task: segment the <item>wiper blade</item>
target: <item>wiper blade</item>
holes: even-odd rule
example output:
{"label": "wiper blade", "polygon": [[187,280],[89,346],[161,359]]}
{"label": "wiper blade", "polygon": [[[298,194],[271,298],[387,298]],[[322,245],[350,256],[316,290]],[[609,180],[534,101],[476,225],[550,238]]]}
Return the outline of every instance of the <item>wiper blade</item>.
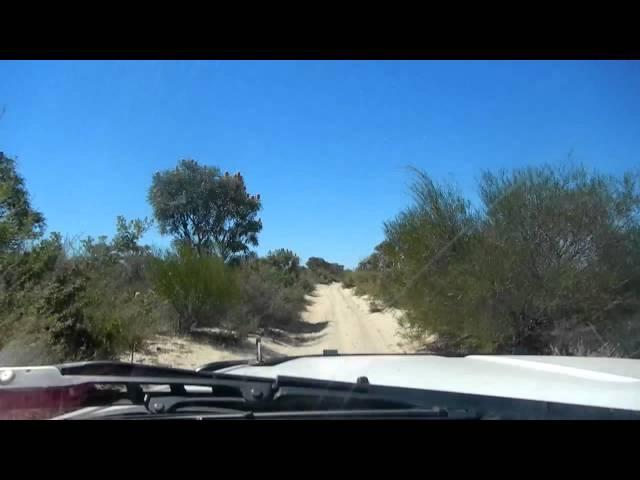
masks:
{"label": "wiper blade", "polygon": [[291,420],[347,420],[370,419],[397,420],[413,420],[417,419],[436,420],[479,420],[483,418],[480,414],[472,410],[418,409],[390,409],[346,410],[316,410],[294,411],[274,411],[260,412],[236,410],[216,407],[193,411],[181,411],[165,413],[161,415],[155,415],[145,411],[112,411],[101,409],[89,410],[85,413],[81,412],[74,414],[60,416],[59,419],[79,419],[132,420],[170,420],[174,419],[193,420],[266,420],[280,419]]}
{"label": "wiper blade", "polygon": [[[0,384],[0,390],[36,390],[85,385],[93,388],[88,405],[113,405],[120,398],[134,405],[144,406],[149,413],[163,415],[177,413],[185,409],[212,413],[222,408],[245,412],[264,413],[327,411],[350,411],[405,412],[451,406],[444,402],[426,401],[422,393],[402,388],[370,385],[365,377],[359,378],[355,383],[287,377],[270,378],[248,377],[205,371],[198,371],[116,362],[82,362],[51,367],[13,368],[13,377],[9,383]],[[109,395],[94,389],[99,384],[110,385],[125,385],[126,394]],[[168,386],[168,392],[148,387],[156,385]]]}
{"label": "wiper blade", "polygon": [[[275,412],[254,412],[250,418],[255,419],[301,419],[305,420],[314,419],[348,420],[361,419],[389,419],[400,420],[404,419],[408,420],[419,419],[442,420],[479,420],[483,416],[474,411],[458,410],[449,410],[437,408],[429,409],[414,408],[412,409],[367,409],[345,410],[303,411]],[[207,419],[206,415],[203,419]]]}

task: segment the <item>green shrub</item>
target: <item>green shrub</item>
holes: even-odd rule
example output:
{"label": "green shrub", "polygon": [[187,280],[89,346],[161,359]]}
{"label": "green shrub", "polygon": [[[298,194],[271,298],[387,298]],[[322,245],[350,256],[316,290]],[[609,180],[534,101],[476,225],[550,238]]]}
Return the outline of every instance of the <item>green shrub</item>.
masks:
{"label": "green shrub", "polygon": [[314,291],[316,286],[316,282],[311,273],[303,269],[299,277],[299,284],[305,294],[310,294]]}
{"label": "green shrub", "polygon": [[425,173],[417,172],[413,189],[414,203],[385,225],[385,239],[371,256],[361,263],[352,278],[358,293],[367,293],[406,310],[405,330],[415,336],[437,333],[441,341],[460,351],[543,354],[557,352],[604,351],[602,345],[611,345],[630,356],[639,344],[624,341],[636,328],[640,305],[640,190],[636,176],[610,177],[589,172],[582,168],[558,169],[541,167],[496,173],[485,173],[480,181],[481,207],[476,209],[452,187],[435,184]]}
{"label": "green shrub", "polygon": [[151,292],[147,272],[150,256],[150,248],[137,244],[151,224],[147,219],[128,221],[123,217],[117,218],[117,233],[109,243],[105,237],[84,239],[79,246],[72,242],[63,242],[60,234],[54,232],[48,238],[42,239],[45,222],[41,214],[31,209],[23,179],[15,172],[15,162],[0,153],[0,348],[9,350],[6,354],[10,361],[43,362],[115,358],[123,350],[135,349],[144,339],[162,327],[175,316],[163,301]]}
{"label": "green shrub", "polygon": [[181,248],[177,254],[172,254],[162,259],[156,259],[152,265],[152,273],[153,283],[158,294],[169,302],[174,308],[178,315],[176,331],[185,333],[195,326],[218,326],[224,317],[225,310],[239,299],[239,290],[236,276],[231,268],[225,265],[219,257],[208,255],[198,255],[191,248]]}
{"label": "green shrub", "polygon": [[169,332],[174,330],[177,315],[167,302],[157,295],[145,281],[123,281],[121,277],[126,277],[127,268],[118,264],[100,276],[96,276],[89,281],[87,287],[85,310],[89,318],[92,331],[101,342],[101,358],[118,357],[121,353],[134,351],[140,348],[146,339],[159,332]]}
{"label": "green shrub", "polygon": [[54,278],[44,293],[41,303],[38,308],[38,313],[50,321],[47,327],[48,337],[51,349],[63,360],[77,360],[92,359],[101,349],[102,345],[96,335],[91,331],[86,313],[84,309],[85,305],[84,295],[86,286],[86,275],[76,266],[70,266]]}
{"label": "green shrub", "polygon": [[281,271],[268,262],[254,261],[246,264],[239,270],[240,301],[233,305],[227,313],[229,323],[234,324],[239,331],[244,334],[271,328],[276,328],[286,330],[300,320],[300,315],[307,305],[305,294],[314,289],[306,273],[299,274],[297,283],[291,284],[290,277],[282,275]]}
{"label": "green shrub", "polygon": [[335,263],[330,263],[323,259],[318,257],[310,257],[308,260],[306,265],[308,270],[314,275],[317,283],[327,284],[341,281],[344,274],[344,268],[342,265]]}
{"label": "green shrub", "polygon": [[300,271],[300,260],[298,256],[290,250],[281,248],[274,251],[270,251],[264,259],[266,264],[281,275],[281,282],[285,286],[289,287],[297,283],[299,279]]}
{"label": "green shrub", "polygon": [[356,284],[354,276],[354,272],[348,271],[347,272],[346,271],[342,280],[342,284],[344,288],[354,288]]}

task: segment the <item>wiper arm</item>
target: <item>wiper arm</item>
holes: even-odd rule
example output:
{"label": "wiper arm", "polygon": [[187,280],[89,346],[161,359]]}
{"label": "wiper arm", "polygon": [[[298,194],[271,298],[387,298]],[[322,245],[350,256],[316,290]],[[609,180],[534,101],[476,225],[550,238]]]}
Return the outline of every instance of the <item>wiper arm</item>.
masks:
{"label": "wiper arm", "polygon": [[397,394],[392,396],[380,391],[376,387],[361,383],[353,384],[349,383],[288,377],[278,377],[275,381],[269,380],[259,386],[253,385],[245,388],[243,397],[233,397],[226,395],[220,388],[213,387],[212,392],[197,394],[184,392],[167,394],[166,392],[150,392],[145,395],[144,402],[151,413],[172,413],[187,407],[197,407],[210,408],[223,407],[241,409],[250,409],[256,412],[270,412],[324,410],[335,409],[349,409],[406,410],[421,406],[401,398]]}
{"label": "wiper arm", "polygon": [[[477,420],[483,418],[480,414],[474,411],[456,410],[450,410],[437,408],[431,409],[412,408],[410,409],[373,409],[343,410],[309,411],[273,412],[254,412],[250,418],[257,419],[289,419],[293,420],[298,419],[330,419],[334,420],[345,419],[399,419],[404,420],[415,419],[446,420]],[[206,415],[203,419],[207,419]]]}
{"label": "wiper arm", "polygon": [[224,397],[208,395],[199,396],[189,395],[182,395],[178,396],[162,394],[147,394],[144,400],[144,404],[151,413],[172,413],[184,408],[195,407],[206,409],[213,407],[217,409],[224,408],[231,408],[235,407],[236,410],[247,407],[247,399],[236,397]]}
{"label": "wiper arm", "polygon": [[[367,378],[359,378],[356,383],[328,381],[287,377],[278,377],[274,386],[274,392],[269,411],[322,410],[327,411],[334,410],[354,412],[358,411],[397,412],[402,415],[407,412],[413,412],[417,415],[426,415],[448,417],[452,406],[446,403],[434,402],[422,391],[403,388],[374,385],[369,384]],[[456,411],[464,415],[469,415],[469,409],[456,407]]]}
{"label": "wiper arm", "polygon": [[[12,377],[9,383],[0,383],[0,390],[33,391],[80,386],[92,387],[89,404],[111,405],[119,398],[128,399],[131,404],[145,407],[146,412],[166,416],[186,409],[212,413],[224,409],[231,409],[239,412],[274,413],[348,411],[362,415],[366,412],[412,412],[416,415],[449,416],[449,403],[430,401],[424,397],[424,393],[409,389],[371,385],[362,377],[354,383],[287,377],[270,378],[248,377],[204,371],[198,371],[115,362],[85,362],[51,367],[12,368]],[[108,396],[94,388],[101,384],[126,386],[126,395],[119,394]],[[160,391],[142,387],[146,385],[167,385],[170,391]],[[437,406],[443,409],[433,414]]]}
{"label": "wiper arm", "polygon": [[[200,409],[204,412],[222,409],[259,413],[271,412],[350,411],[359,413],[370,411],[404,413],[412,410],[414,415],[451,418],[446,404],[439,409],[433,402],[424,401],[423,391],[417,393],[409,389],[371,385],[366,377],[360,377],[354,383],[281,376],[274,379],[255,377],[244,377],[228,374],[221,374],[204,370],[196,371],[109,362],[87,362],[87,363],[61,366],[61,370],[65,375],[102,374],[98,380],[116,383],[125,380],[130,397],[137,404],[143,403],[149,412],[163,415],[177,413],[185,409],[193,410]],[[172,392],[149,391],[143,394],[142,384],[168,384]],[[211,391],[187,391],[186,386],[207,386]],[[467,410],[457,410],[464,415],[468,415]],[[113,377],[104,374],[118,375]]]}
{"label": "wiper arm", "polygon": [[90,415],[89,418],[99,418],[111,420],[120,419],[153,420],[157,419],[170,420],[178,419],[195,420],[269,420],[274,419],[297,420],[342,420],[365,419],[383,419],[406,420],[424,419],[433,420],[478,420],[483,417],[474,411],[449,411],[441,409],[396,409],[388,410],[384,409],[362,410],[333,410],[293,411],[277,411],[261,412],[229,410],[216,408],[209,411],[166,413],[162,415],[139,414],[135,415]]}

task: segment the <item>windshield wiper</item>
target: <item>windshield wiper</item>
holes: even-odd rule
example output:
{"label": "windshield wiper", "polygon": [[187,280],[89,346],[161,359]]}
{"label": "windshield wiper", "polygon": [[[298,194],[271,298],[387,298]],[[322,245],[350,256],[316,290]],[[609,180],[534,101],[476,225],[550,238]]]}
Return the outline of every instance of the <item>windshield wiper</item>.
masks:
{"label": "windshield wiper", "polygon": [[[436,405],[423,401],[410,389],[372,385],[363,376],[354,383],[287,377],[270,378],[252,377],[114,362],[84,362],[50,367],[14,368],[12,382],[0,385],[0,390],[36,390],[87,385],[94,388],[93,395],[87,398],[87,404],[112,406],[123,400],[130,405],[144,407],[147,416],[156,417],[177,414],[187,411],[191,414],[209,414],[209,418],[222,415],[245,418],[272,416],[307,415],[335,416],[340,412],[351,412],[355,416],[388,416],[395,412],[399,415],[439,418],[454,418],[445,405]],[[105,396],[104,390],[95,390],[98,385],[107,386],[124,385],[124,394]],[[469,416],[468,412],[459,409],[462,416]],[[140,409],[134,409],[133,413],[141,413]]]}
{"label": "windshield wiper", "polygon": [[259,412],[249,411],[237,411],[222,409],[211,409],[211,411],[185,412],[178,412],[159,415],[142,414],[138,411],[136,415],[108,414],[102,414],[98,412],[84,418],[97,418],[111,420],[117,419],[166,420],[184,419],[189,420],[224,420],[228,419],[253,420],[271,420],[275,419],[296,420],[343,420],[376,419],[411,420],[418,419],[441,420],[477,420],[482,419],[482,415],[474,411],[435,409],[417,409],[400,409],[338,410],[282,411]]}
{"label": "windshield wiper", "polygon": [[[223,407],[227,405],[233,408],[244,403],[250,403],[257,398],[261,399],[271,395],[273,379],[244,377],[171,368],[114,362],[84,362],[43,367],[25,367],[2,369],[4,381],[0,385],[0,393],[28,394],[33,398],[41,397],[49,401],[48,393],[53,391],[75,392],[89,405],[107,405],[120,401],[126,401],[130,404],[149,406],[153,398],[173,396],[176,409],[181,405],[175,400],[181,397],[187,404],[200,403],[211,403],[213,399]],[[162,410],[160,406],[155,411],[152,406],[150,410],[153,414]],[[158,387],[164,387],[168,392],[159,391]],[[114,387],[120,387],[121,391],[114,391]]]}

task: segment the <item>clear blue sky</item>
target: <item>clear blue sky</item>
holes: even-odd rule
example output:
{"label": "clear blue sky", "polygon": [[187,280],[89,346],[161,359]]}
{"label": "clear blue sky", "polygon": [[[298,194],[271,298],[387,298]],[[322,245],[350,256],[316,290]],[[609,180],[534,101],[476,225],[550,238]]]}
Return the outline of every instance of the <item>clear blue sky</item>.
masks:
{"label": "clear blue sky", "polygon": [[[640,165],[640,64],[636,62],[378,61],[194,62],[12,62],[0,61],[0,106],[7,109],[0,121],[0,150],[17,158],[36,207],[46,215],[49,230],[73,236],[113,234],[116,216],[137,217],[152,216],[146,197],[153,172],[173,167],[179,159],[190,158],[234,172],[241,171],[252,193],[260,193],[264,204],[259,254],[278,247],[290,247],[302,257],[319,256],[354,267],[383,238],[382,224],[409,203],[407,165],[419,166],[439,180],[453,180],[472,197],[475,193],[475,181],[482,169],[566,161],[571,150],[574,160],[613,174]],[[145,240],[163,246],[169,242],[154,231]]]}

